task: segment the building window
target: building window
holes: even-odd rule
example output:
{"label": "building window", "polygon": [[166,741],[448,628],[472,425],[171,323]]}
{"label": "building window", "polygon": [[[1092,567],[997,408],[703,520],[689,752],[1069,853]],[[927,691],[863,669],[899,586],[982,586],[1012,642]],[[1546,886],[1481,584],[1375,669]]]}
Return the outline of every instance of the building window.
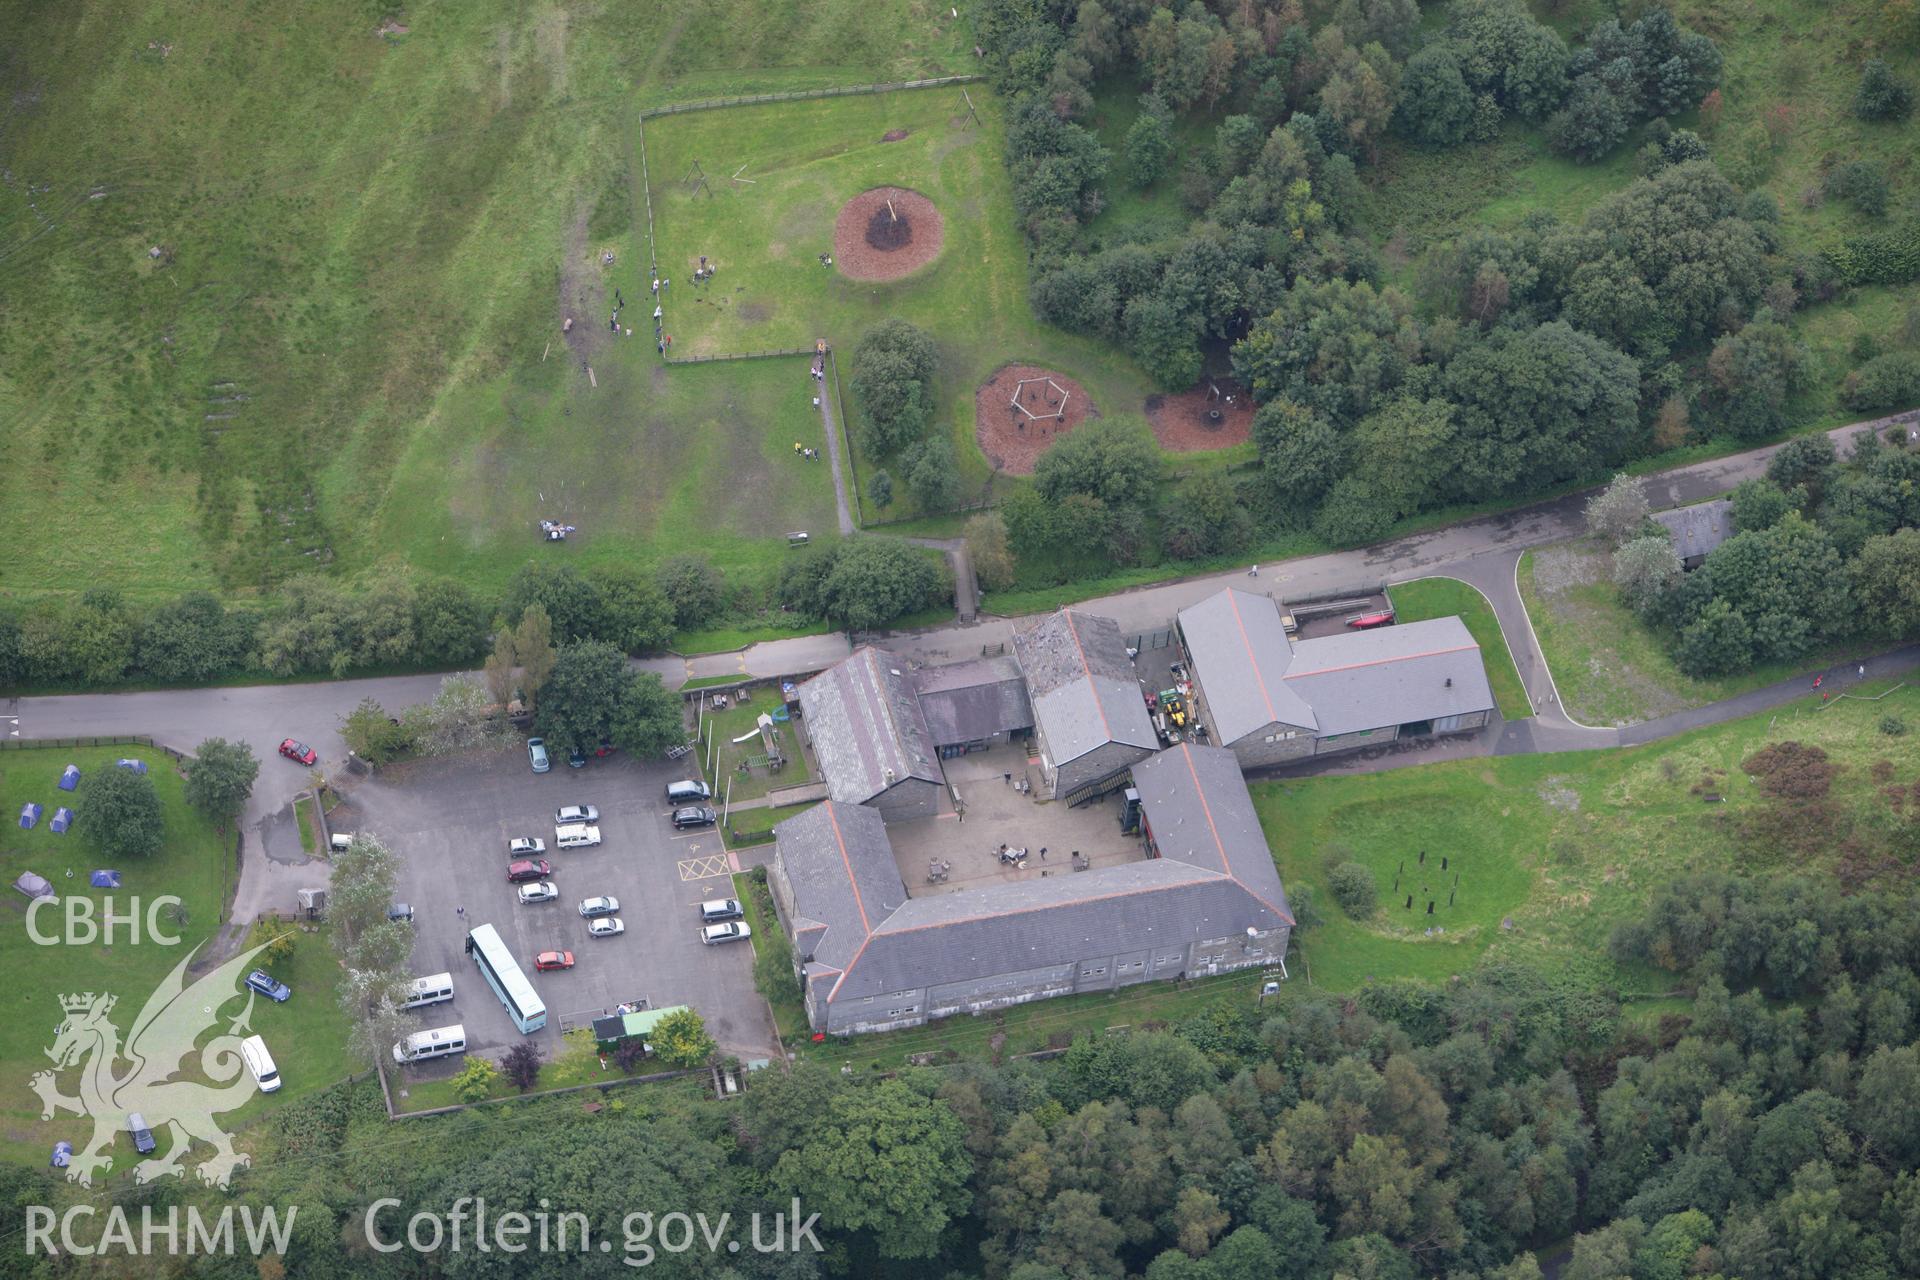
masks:
{"label": "building window", "polygon": [[1107,972],[1105,966],[1093,967],[1084,967],[1081,971],[1081,976],[1085,977],[1102,976]]}
{"label": "building window", "polygon": [[888,1010],[888,1017],[901,1017],[914,1014],[917,1010],[917,1006],[910,1006],[900,1009]]}

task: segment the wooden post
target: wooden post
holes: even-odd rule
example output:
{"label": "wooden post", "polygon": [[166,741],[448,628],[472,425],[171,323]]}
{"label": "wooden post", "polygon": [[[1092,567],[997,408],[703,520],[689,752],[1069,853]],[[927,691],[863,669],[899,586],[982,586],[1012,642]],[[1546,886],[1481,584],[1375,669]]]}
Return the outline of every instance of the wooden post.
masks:
{"label": "wooden post", "polygon": [[890,198],[886,198],[886,202],[892,221],[897,222],[898,218],[897,213],[893,206]]}

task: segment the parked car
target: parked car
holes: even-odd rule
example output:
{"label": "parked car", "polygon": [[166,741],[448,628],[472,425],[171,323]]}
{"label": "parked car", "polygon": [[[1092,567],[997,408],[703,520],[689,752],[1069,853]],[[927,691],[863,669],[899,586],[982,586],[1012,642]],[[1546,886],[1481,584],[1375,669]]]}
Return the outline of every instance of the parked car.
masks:
{"label": "parked car", "polygon": [[355,834],[348,832],[332,832],[329,836],[329,846],[332,851],[338,853],[346,852],[351,849]]}
{"label": "parked car", "polygon": [[151,1129],[140,1112],[132,1112],[127,1115],[127,1128],[132,1137],[137,1152],[143,1155],[151,1154],[156,1150],[157,1144]]}
{"label": "parked car", "polygon": [[414,910],[410,905],[404,902],[400,902],[389,905],[388,913],[388,921],[404,921],[411,924],[414,919]]}
{"label": "parked car", "polygon": [[676,806],[712,799],[712,789],[703,781],[695,779],[684,779],[667,784],[665,794],[668,801]]}
{"label": "parked car", "polygon": [[586,754],[577,746],[569,750],[567,762],[570,768],[584,768],[588,761]]}
{"label": "parked car", "polygon": [[542,880],[551,875],[551,866],[545,859],[528,859],[511,862],[507,870],[507,880],[512,883]]}
{"label": "parked car", "polygon": [[288,737],[281,743],[278,749],[280,755],[303,765],[312,766],[317,762],[317,754],[309,745]]}
{"label": "parked car", "polygon": [[544,839],[532,837],[517,837],[508,840],[508,851],[511,857],[525,857],[545,853]]}
{"label": "parked car", "polygon": [[701,941],[708,945],[712,945],[748,939],[751,935],[750,926],[741,920],[727,923],[714,924],[703,927],[701,931]]}
{"label": "parked car", "polygon": [[675,810],[672,816],[673,826],[678,829],[696,828],[714,825],[717,819],[716,810],[706,806],[689,806]]}
{"label": "parked car", "polygon": [[613,753],[616,748],[610,740],[603,739],[598,746],[594,753],[596,757],[605,757]]}
{"label": "parked car", "polygon": [[599,817],[597,807],[590,805],[571,805],[560,807],[556,812],[556,825],[565,825],[597,822]]}
{"label": "parked car", "polygon": [[587,928],[589,936],[595,938],[618,936],[624,933],[624,921],[618,917],[603,916],[590,919]]}
{"label": "parked car", "polygon": [[699,909],[703,923],[711,924],[741,918],[744,914],[741,903],[735,898],[723,898],[701,902]]}
{"label": "parked car", "polygon": [[554,950],[538,953],[534,961],[535,971],[550,971],[571,969],[575,963],[574,955],[571,951]]}
{"label": "parked car", "polygon": [[518,900],[522,905],[550,901],[558,897],[557,886],[548,879],[535,882],[522,884],[518,890]]}
{"label": "parked car", "polygon": [[1395,615],[1392,610],[1381,611],[1357,615],[1348,619],[1346,625],[1354,629],[1371,629],[1394,624]]}
{"label": "parked car", "polygon": [[291,996],[290,988],[274,979],[266,971],[256,969],[247,974],[244,983],[250,989],[276,1002],[284,1002]]}
{"label": "parked car", "polygon": [[608,916],[617,913],[621,906],[616,898],[608,896],[597,896],[582,900],[579,906],[579,913],[584,917]]}
{"label": "parked car", "polygon": [[527,745],[532,771],[536,773],[544,773],[550,771],[550,759],[543,739],[535,737],[528,739]]}

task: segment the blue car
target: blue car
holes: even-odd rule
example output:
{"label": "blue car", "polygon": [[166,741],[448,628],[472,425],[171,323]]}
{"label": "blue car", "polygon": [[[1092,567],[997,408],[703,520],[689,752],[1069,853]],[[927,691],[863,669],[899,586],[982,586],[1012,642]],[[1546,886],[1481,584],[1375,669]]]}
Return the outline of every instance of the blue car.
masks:
{"label": "blue car", "polygon": [[265,971],[256,969],[248,974],[244,980],[246,987],[276,1002],[284,1002],[291,996],[290,988],[274,979]]}

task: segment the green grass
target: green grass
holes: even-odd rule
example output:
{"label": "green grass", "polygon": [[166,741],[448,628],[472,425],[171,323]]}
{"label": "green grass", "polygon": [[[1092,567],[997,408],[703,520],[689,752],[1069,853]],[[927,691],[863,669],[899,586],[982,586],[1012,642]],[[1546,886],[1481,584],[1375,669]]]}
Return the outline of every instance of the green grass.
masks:
{"label": "green grass", "polygon": [[[732,876],[736,897],[745,911],[745,916],[755,939],[773,936],[781,929],[769,890],[754,874],[741,873]],[[768,1001],[780,1039],[788,1046],[807,1045],[811,1032],[797,981],[783,986],[780,998]]]}
{"label": "green grass", "polygon": [[763,797],[771,788],[803,784],[811,779],[807,758],[793,724],[776,722],[775,728],[789,762],[776,774],[762,764],[742,773],[740,765],[750,758],[766,754],[758,734],[745,743],[735,744],[731,739],[755,730],[759,714],[770,714],[781,705],[777,685],[765,684],[753,687],[751,701],[737,702],[720,712],[708,709],[703,727],[702,768],[706,767],[708,741],[719,740],[713,768],[705,775],[715,794],[716,808],[723,799],[735,802]]}
{"label": "green grass", "polygon": [[1606,553],[1583,541],[1529,551],[1522,558],[1519,575],[1521,593],[1565,711],[1580,722],[1593,725],[1624,725],[1715,702],[1810,671],[1821,669],[1852,651],[1842,645],[1819,651],[1797,662],[1764,664],[1738,675],[1715,679],[1695,679],[1679,671],[1664,641],[1625,606],[1611,582]]}
{"label": "green grass", "polygon": [[312,856],[318,851],[318,842],[316,834],[311,799],[304,796],[296,800],[295,809],[302,849],[307,855]]}
{"label": "green grass", "polygon": [[[346,571],[399,559],[492,587],[539,547],[530,521],[556,511],[583,527],[564,555],[647,562],[681,549],[688,526],[714,534],[716,558],[736,571],[765,565],[764,535],[821,522],[822,474],[794,483],[759,447],[796,424],[749,370],[653,381],[654,350],[640,337],[609,350],[597,290],[617,284],[636,306],[645,293],[630,132],[640,102],[974,70],[971,33],[929,0],[762,5],[735,0],[534,12],[492,0],[413,18],[407,35],[376,35],[384,11],[350,0],[265,5],[243,15],[124,0],[87,23],[23,11],[11,32],[34,62],[0,72],[10,106],[0,228],[0,437],[11,463],[0,480],[0,591],[64,593],[105,581],[142,600],[203,586],[242,595],[286,573],[324,563]],[[558,328],[569,308],[582,312],[574,337],[602,349],[571,354]]]}
{"label": "green grass", "polygon": [[[233,843],[186,804],[177,767],[162,751],[125,747],[0,752],[0,807],[9,817],[0,834],[0,878],[4,878],[16,921],[0,938],[0,966],[15,993],[16,1014],[0,1025],[0,1158],[41,1167],[54,1139],[65,1137],[80,1146],[91,1131],[91,1121],[66,1116],[42,1123],[40,1102],[28,1086],[30,1074],[49,1065],[44,1055],[61,1017],[57,999],[69,992],[108,991],[120,1000],[111,1018],[124,1036],[156,985],[194,948],[212,938],[221,924],[233,861]],[[272,1097],[258,1096],[228,1118],[234,1124],[341,1079],[356,1067],[346,1054],[347,1028],[334,996],[340,973],[322,934],[302,935],[292,960],[275,972],[296,991],[285,1006],[255,1000],[251,1026],[267,1039],[287,1082]],[[124,886],[118,891],[88,889],[87,874],[104,862],[85,845],[78,830],[57,836],[47,826],[56,806],[65,802],[84,815],[84,806],[54,786],[64,764],[75,763],[87,774],[109,768],[122,756],[145,758],[162,803],[167,837],[163,851],[149,861],[118,864]],[[24,900],[10,888],[13,879],[28,869],[48,878],[61,898],[82,897],[92,900],[97,923],[109,896],[120,913],[166,894],[181,899],[186,923],[165,926],[182,938],[178,946],[161,945],[147,939],[143,904],[140,944],[132,945],[120,925],[113,944],[36,946],[24,927]],[[14,819],[29,799],[44,804],[47,813],[35,830],[21,830]],[[61,917],[43,909],[38,921],[43,932],[60,933]],[[69,1077],[62,1088],[71,1095],[75,1086]]]}
{"label": "green grass", "polygon": [[1435,577],[1391,586],[1388,593],[1398,621],[1409,622],[1452,616],[1460,617],[1481,649],[1483,661],[1502,718],[1512,720],[1532,717],[1533,710],[1490,602],[1475,588],[1456,579]]}
{"label": "green grass", "polygon": [[[1781,713],[1755,716],[1633,749],[1454,761],[1376,774],[1253,784],[1256,807],[1289,892],[1307,891],[1322,922],[1299,934],[1314,985],[1347,991],[1371,979],[1407,977],[1436,981],[1467,970],[1489,954],[1581,973],[1599,982],[1658,986],[1658,975],[1617,972],[1604,946],[1612,925],[1642,910],[1654,888],[1696,870],[1785,871],[1776,854],[1741,847],[1730,828],[1761,799],[1738,765],[1762,744],[1791,738],[1822,746],[1842,769],[1834,799],[1865,830],[1886,830],[1886,805],[1869,767],[1885,759],[1898,779],[1920,772],[1920,738],[1882,736],[1875,727],[1882,714],[1920,714],[1920,689],[1904,688],[1880,702],[1843,701],[1823,710],[1811,699]],[[1380,885],[1380,910],[1365,922],[1348,919],[1325,886],[1329,866],[1349,859],[1368,865]],[[1706,804],[1696,786],[1707,769],[1721,770],[1712,787],[1726,802]],[[1829,872],[1825,858],[1798,869]],[[1452,907],[1446,902],[1457,872],[1459,885]],[[1445,935],[1426,936],[1428,925],[1445,928]]]}
{"label": "green grass", "polygon": [[[960,89],[938,89],[756,106],[654,118],[644,126],[660,260],[670,279],[668,306],[676,352],[694,354],[807,346],[824,336],[837,348],[850,395],[851,353],[861,334],[879,319],[897,315],[928,329],[942,346],[936,381],[936,429],[950,432],[958,456],[962,499],[973,502],[991,491],[992,477],[974,436],[974,392],[997,367],[1016,359],[1056,369],[1080,380],[1103,413],[1139,413],[1148,387],[1128,359],[1103,344],[1063,333],[1036,322],[1027,301],[1027,249],[1014,218],[999,102],[976,86],[969,90],[982,122],[970,125]],[[889,284],[856,284],[817,260],[832,247],[834,216],[847,199],[878,185],[901,185],[926,194],[942,211],[946,235],[940,257],[916,274]],[[689,271],[703,253],[719,264],[719,274],[695,302]],[[713,194],[690,192],[681,180],[698,160]],[[911,518],[919,513],[900,485],[889,518]],[[890,460],[861,456],[854,461],[861,484]],[[807,406],[811,384],[800,374],[791,393]],[[881,135],[901,128],[907,138],[883,144]],[[751,184],[730,181],[736,171]]]}

